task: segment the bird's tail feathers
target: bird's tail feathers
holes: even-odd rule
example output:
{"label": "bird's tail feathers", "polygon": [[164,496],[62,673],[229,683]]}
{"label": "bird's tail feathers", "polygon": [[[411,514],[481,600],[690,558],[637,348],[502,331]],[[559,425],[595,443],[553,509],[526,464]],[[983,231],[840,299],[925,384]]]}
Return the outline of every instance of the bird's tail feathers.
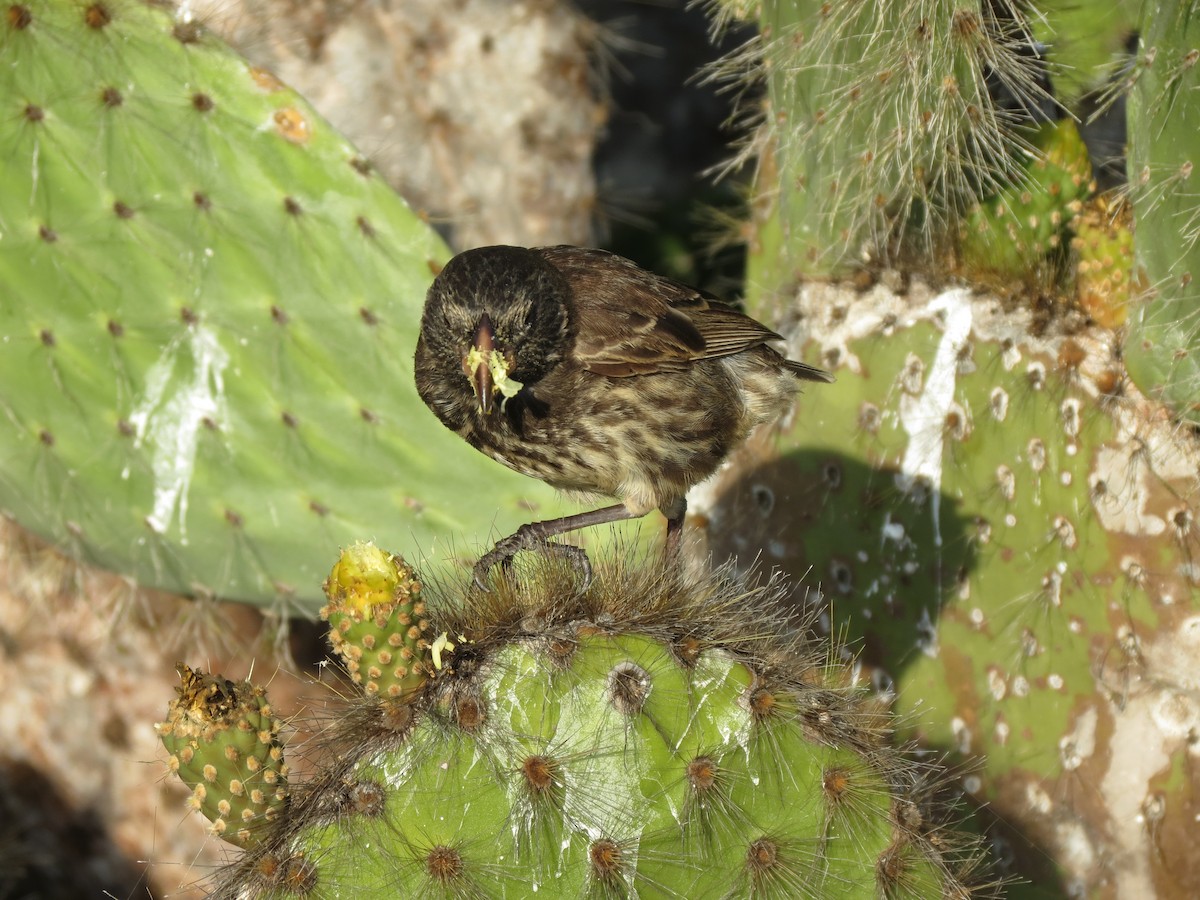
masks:
{"label": "bird's tail feathers", "polygon": [[832,383],[836,380],[832,374],[824,370],[804,363],[791,360],[785,360],[784,364],[788,370],[801,379],[811,381],[818,381],[828,383]]}

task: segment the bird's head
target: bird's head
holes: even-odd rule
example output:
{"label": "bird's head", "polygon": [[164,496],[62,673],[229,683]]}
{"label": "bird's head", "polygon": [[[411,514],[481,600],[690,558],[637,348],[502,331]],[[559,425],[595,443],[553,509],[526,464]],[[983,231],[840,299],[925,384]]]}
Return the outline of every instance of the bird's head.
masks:
{"label": "bird's head", "polygon": [[468,383],[480,412],[486,414],[540,379],[562,359],[569,345],[569,319],[566,302],[570,288],[563,276],[534,250],[496,245],[467,251],[450,260],[429,288],[421,329],[421,340],[436,357],[440,368],[448,375],[452,367],[465,392]]}

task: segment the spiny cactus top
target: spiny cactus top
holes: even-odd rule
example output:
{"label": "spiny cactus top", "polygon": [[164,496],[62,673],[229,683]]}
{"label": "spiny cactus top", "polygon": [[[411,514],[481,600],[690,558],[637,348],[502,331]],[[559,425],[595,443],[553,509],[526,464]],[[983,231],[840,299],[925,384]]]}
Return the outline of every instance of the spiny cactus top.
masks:
{"label": "spiny cactus top", "polygon": [[[689,579],[651,563],[605,561],[584,592],[563,561],[546,560],[496,579],[492,593],[431,586],[429,624],[439,636],[415,658],[434,661],[423,684],[399,695],[367,689],[326,733],[314,778],[292,787],[285,816],[215,880],[215,898],[355,897],[586,897],[952,898],[996,896],[997,882],[986,874],[977,844],[951,828],[937,799],[939,775],[889,744],[890,719],[884,708],[852,686],[849,669],[830,646],[808,637],[811,620],[784,615],[777,584],[757,588],[734,581],[729,572]],[[395,558],[362,544],[344,554],[329,581],[329,591],[351,597],[346,571],[389,570],[367,594],[403,595],[411,572]],[[385,631],[407,637],[411,627],[397,619],[381,626],[374,645],[391,646]],[[334,625],[335,644],[345,648],[341,625]]]}

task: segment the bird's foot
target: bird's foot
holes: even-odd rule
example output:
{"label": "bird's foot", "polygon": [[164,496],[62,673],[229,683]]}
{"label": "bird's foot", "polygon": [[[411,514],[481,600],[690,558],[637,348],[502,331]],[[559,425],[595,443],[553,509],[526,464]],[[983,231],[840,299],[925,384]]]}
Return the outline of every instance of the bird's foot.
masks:
{"label": "bird's foot", "polygon": [[489,581],[490,570],[498,564],[507,571],[511,566],[513,557],[519,552],[525,550],[538,550],[552,556],[565,557],[582,577],[584,590],[591,584],[593,573],[589,558],[583,549],[574,545],[558,543],[528,532],[524,526],[514,534],[498,542],[494,548],[477,562],[473,570],[473,578],[477,587],[486,592],[490,592]]}

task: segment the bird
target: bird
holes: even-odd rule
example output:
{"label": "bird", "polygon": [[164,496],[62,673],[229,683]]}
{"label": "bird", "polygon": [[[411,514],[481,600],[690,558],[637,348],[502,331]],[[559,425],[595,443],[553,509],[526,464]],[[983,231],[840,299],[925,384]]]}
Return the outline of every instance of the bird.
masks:
{"label": "bird", "polygon": [[658,508],[667,519],[666,557],[678,557],[689,489],[709,476],[757,426],[777,421],[791,405],[802,381],[832,382],[829,372],[786,357],[772,346],[783,340],[776,332],[713,295],[653,273],[627,259],[603,250],[564,245],[526,248],[500,245],[469,249],[449,259],[427,290],[414,361],[417,393],[441,423],[497,462],[567,493],[615,498],[617,504],[525,525],[497,543],[473,568],[474,583],[487,592],[491,569],[499,563],[507,567],[518,552],[537,549],[568,558],[590,583],[591,566],[582,548],[549,540],[580,528],[641,517]]}

